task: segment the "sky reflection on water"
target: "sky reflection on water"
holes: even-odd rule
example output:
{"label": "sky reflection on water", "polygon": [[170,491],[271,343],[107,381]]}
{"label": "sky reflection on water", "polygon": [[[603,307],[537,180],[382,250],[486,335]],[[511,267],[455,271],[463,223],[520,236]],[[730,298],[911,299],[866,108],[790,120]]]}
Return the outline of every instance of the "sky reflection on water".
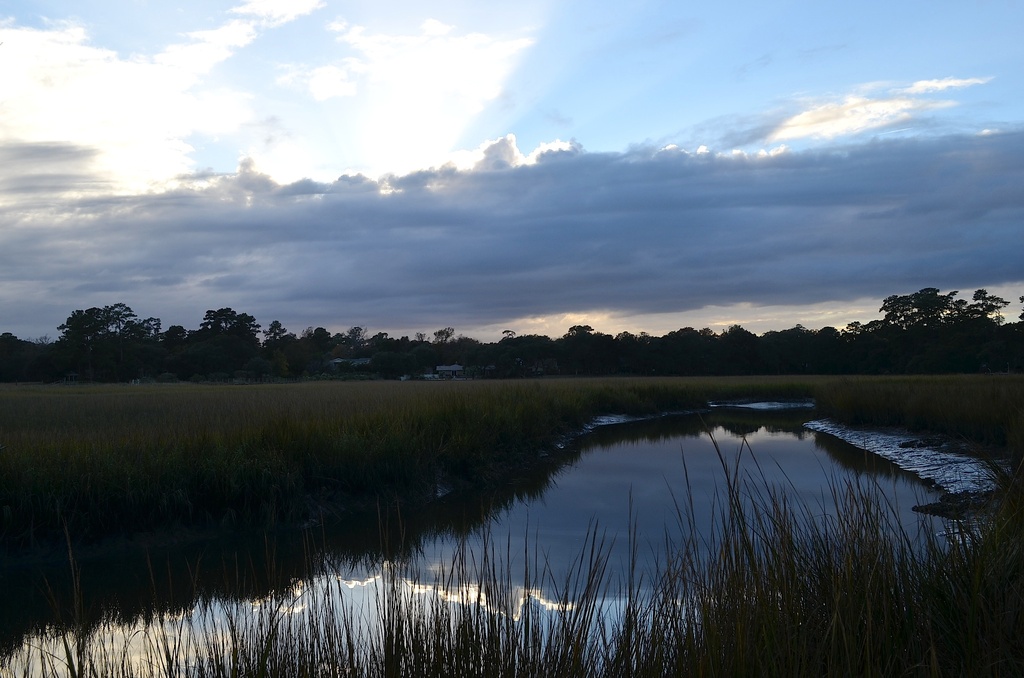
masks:
{"label": "sky reflection on water", "polygon": [[[630,560],[628,536],[631,525],[641,546],[640,554],[658,555],[666,538],[683,538],[689,520],[685,513],[693,509],[693,523],[700,530],[710,530],[716,509],[725,498],[726,469],[736,474],[752,494],[771,487],[805,503],[813,514],[835,515],[832,487],[856,481],[877,487],[894,508],[902,525],[911,534],[930,521],[911,509],[935,494],[915,476],[889,462],[827,435],[810,432],[801,426],[808,412],[753,413],[720,411],[702,417],[688,415],[602,427],[580,441],[580,458],[556,474],[549,488],[535,500],[517,503],[497,515],[489,524],[489,538],[495,542],[537,546],[551,563],[571,562],[584,543],[589,529],[607,535],[612,544],[612,567]],[[443,543],[438,558],[445,558]]]}

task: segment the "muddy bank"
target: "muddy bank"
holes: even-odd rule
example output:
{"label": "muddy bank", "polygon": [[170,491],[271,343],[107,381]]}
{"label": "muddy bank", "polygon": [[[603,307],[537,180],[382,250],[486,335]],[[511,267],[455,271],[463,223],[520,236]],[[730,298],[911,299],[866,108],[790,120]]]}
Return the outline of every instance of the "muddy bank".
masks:
{"label": "muddy bank", "polygon": [[964,518],[991,505],[996,489],[995,474],[1000,470],[1009,472],[1009,464],[1004,454],[947,436],[915,433],[901,429],[873,429],[848,426],[826,418],[806,422],[805,427],[813,431],[829,434],[868,452],[878,455],[915,474],[944,492],[938,501],[913,507],[915,511],[948,518]]}

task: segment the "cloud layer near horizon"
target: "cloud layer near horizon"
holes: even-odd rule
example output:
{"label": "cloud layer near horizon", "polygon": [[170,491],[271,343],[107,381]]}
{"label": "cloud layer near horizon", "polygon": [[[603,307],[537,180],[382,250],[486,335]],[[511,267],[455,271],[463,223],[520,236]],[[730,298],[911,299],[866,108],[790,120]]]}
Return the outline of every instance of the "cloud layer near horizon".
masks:
{"label": "cloud layer near horizon", "polygon": [[293,331],[313,324],[339,329],[359,324],[377,331],[508,326],[520,332],[534,318],[588,313],[621,316],[682,313],[713,305],[797,305],[844,302],[931,287],[966,289],[1021,283],[1024,218],[1024,132],[879,141],[821,151],[757,156],[644,148],[625,153],[588,153],[577,148],[546,153],[524,165],[511,137],[495,141],[475,170],[437,169],[378,180],[345,176],[330,184],[303,181],[280,186],[245,162],[236,174],[186,177],[187,188],[145,196],[97,197],[89,183],[90,150],[68,145],[23,143],[0,145],[0,286],[0,329],[25,337],[49,333],[74,309],[125,301],[140,314],[195,328],[206,309],[228,306],[254,315],[264,326],[278,318]]}

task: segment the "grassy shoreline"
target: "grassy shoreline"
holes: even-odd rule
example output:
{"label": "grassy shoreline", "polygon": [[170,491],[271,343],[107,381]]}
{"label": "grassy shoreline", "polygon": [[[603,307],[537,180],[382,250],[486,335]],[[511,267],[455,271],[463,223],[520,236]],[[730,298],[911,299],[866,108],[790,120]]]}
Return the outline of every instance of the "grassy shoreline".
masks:
{"label": "grassy shoreline", "polygon": [[515,469],[536,464],[549,446],[596,416],[609,413],[646,414],[703,407],[710,399],[814,397],[824,413],[851,424],[896,425],[962,436],[978,443],[1024,448],[1024,378],[981,376],[977,377],[826,378],[819,377],[553,379],[540,381],[419,383],[314,383],[239,387],[177,385],[65,387],[0,387],[0,552],[8,555],[64,542],[65,530],[76,544],[158,530],[272,525],[300,521],[321,510],[341,510],[379,496],[413,502],[428,499],[441,487],[486,487],[498,484]]}

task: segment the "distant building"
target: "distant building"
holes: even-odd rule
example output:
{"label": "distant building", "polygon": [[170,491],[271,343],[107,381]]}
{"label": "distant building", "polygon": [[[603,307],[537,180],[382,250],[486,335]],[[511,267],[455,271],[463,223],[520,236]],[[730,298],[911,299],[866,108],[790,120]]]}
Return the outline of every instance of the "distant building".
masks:
{"label": "distant building", "polygon": [[371,361],[371,358],[334,358],[328,362],[332,369],[337,369],[342,366],[355,367],[363,367],[368,366]]}
{"label": "distant building", "polygon": [[435,367],[435,372],[439,378],[446,379],[450,379],[461,378],[463,375],[464,369],[461,365],[455,364],[450,365],[440,365]]}

